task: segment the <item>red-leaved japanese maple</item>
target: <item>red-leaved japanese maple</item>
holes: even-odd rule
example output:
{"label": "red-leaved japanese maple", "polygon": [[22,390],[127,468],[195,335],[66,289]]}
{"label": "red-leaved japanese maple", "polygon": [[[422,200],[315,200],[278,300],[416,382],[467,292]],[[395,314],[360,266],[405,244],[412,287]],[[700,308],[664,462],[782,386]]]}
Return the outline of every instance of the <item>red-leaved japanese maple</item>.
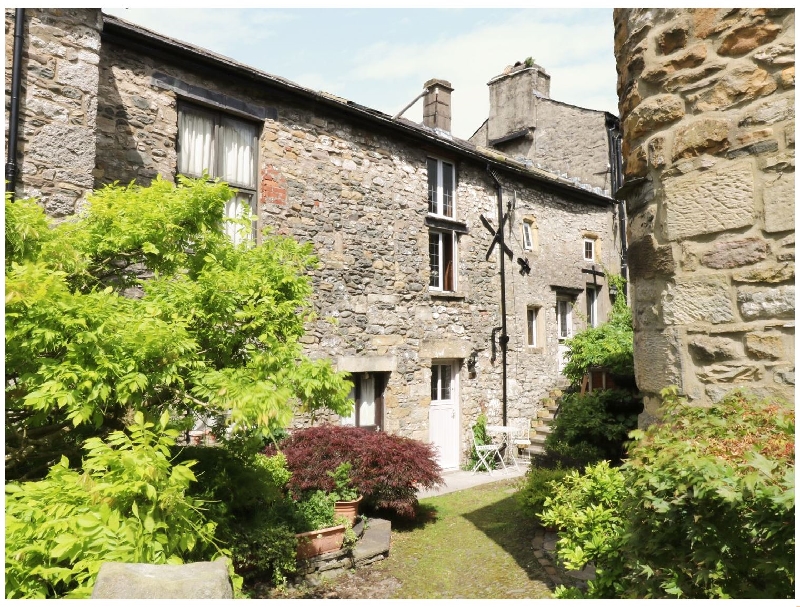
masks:
{"label": "red-leaved japanese maple", "polygon": [[[317,489],[333,491],[335,481],[327,474],[343,462],[351,462],[351,482],[364,497],[365,504],[394,511],[401,516],[414,518],[417,503],[416,492],[418,488],[429,488],[442,482],[441,470],[436,462],[433,447],[412,439],[355,427],[323,425],[296,430],[279,444],[279,449],[286,455],[288,467],[292,474],[288,487],[295,496]],[[275,452],[274,448],[266,450],[269,455]]]}

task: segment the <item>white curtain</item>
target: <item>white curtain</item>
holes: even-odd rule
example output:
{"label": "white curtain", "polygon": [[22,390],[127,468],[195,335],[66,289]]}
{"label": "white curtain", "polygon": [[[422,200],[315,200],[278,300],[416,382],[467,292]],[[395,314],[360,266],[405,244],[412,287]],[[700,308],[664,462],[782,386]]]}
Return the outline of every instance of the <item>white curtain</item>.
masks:
{"label": "white curtain", "polygon": [[204,171],[213,176],[214,170],[214,160],[213,139],[214,121],[209,115],[182,110],[179,115],[179,134],[180,148],[178,172],[189,176],[200,177]]}
{"label": "white curtain", "polygon": [[[251,196],[247,194],[239,193],[225,203],[224,217],[234,219],[248,218],[252,215],[251,200]],[[224,226],[225,232],[234,244],[237,245],[247,240],[251,237],[252,227],[242,226],[241,224],[230,222],[225,222]]]}
{"label": "white curtain", "polygon": [[359,422],[361,426],[370,426],[375,424],[375,401],[374,378],[371,374],[369,378],[364,378],[361,384],[361,398],[359,416]]}
{"label": "white curtain", "polygon": [[228,183],[244,186],[250,188],[255,188],[254,143],[256,132],[255,126],[247,124],[237,120],[223,117],[222,121],[221,138],[222,170],[219,176]]}

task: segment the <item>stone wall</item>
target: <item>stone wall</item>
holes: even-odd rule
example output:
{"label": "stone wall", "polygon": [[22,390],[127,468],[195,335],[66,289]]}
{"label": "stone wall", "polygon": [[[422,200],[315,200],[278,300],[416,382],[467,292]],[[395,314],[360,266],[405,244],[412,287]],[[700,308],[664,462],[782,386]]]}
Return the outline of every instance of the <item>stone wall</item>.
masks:
{"label": "stone wall", "polygon": [[[94,186],[95,147],[101,19],[99,9],[64,9],[25,9],[25,18],[18,154],[17,197],[38,197],[52,217],[63,217],[73,213],[80,201]],[[6,38],[6,130],[10,111],[11,77],[15,9],[5,9]]]}
{"label": "stone wall", "polygon": [[659,389],[674,383],[692,400],[712,403],[733,387],[741,386],[794,399],[794,11],[790,9],[617,9],[614,14],[626,184],[624,190],[629,216],[629,254],[635,329],[635,360],[638,386],[649,395],[646,414],[654,414]]}

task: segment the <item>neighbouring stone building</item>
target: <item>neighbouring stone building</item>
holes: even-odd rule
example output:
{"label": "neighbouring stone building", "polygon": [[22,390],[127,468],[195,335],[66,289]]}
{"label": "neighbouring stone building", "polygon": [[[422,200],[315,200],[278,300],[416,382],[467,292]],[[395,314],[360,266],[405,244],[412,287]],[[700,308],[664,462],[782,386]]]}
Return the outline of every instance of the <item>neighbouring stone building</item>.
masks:
{"label": "neighbouring stone building", "polygon": [[[608,164],[614,125],[604,113],[595,113],[598,144],[585,152],[599,170],[575,174],[549,143],[527,159],[512,159],[492,137],[493,119],[499,108],[493,104],[486,144],[459,140],[448,133],[453,89],[444,79],[426,82],[424,124],[398,119],[323,92],[315,91],[90,9],[25,9],[24,18],[16,195],[37,197],[53,218],[69,218],[91,188],[114,182],[147,184],[158,175],[172,180],[178,172],[198,176],[204,171],[229,181],[240,190],[227,211],[253,210],[255,238],[264,227],[313,244],[321,265],[313,274],[317,320],[308,325],[303,346],[312,357],[330,357],[339,369],[353,374],[357,406],[352,420],[342,420],[435,443],[444,468],[458,467],[470,445],[469,428],[482,410],[492,423],[528,424],[548,391],[557,384],[564,339],[587,324],[602,322],[611,304],[604,271],[619,273],[622,247]],[[508,326],[507,405],[503,411],[499,247],[488,254],[498,222],[498,191],[508,220],[505,288]],[[6,9],[6,109],[8,118],[15,11]],[[538,122],[506,113],[504,119],[546,133],[540,110]]]}
{"label": "neighbouring stone building", "polygon": [[622,125],[625,186],[619,195],[627,200],[630,271],[635,334],[634,353],[638,387],[647,393],[645,416],[651,418],[658,404],[658,390],[673,383],[694,402],[714,402],[732,388],[743,386],[794,400],[795,260],[795,111],[794,10],[790,8],[762,9],[616,9],[615,16],[618,89]]}

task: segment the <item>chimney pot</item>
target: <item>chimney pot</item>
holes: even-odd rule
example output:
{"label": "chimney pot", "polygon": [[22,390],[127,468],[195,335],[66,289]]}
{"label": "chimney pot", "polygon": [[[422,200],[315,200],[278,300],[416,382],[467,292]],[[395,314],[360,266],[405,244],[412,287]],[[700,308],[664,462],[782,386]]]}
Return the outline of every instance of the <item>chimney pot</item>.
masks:
{"label": "chimney pot", "polygon": [[453,89],[450,82],[445,80],[435,78],[427,81],[423,86],[429,91],[424,95],[423,118],[423,125],[432,128],[440,129],[447,132],[451,131],[451,94]]}

